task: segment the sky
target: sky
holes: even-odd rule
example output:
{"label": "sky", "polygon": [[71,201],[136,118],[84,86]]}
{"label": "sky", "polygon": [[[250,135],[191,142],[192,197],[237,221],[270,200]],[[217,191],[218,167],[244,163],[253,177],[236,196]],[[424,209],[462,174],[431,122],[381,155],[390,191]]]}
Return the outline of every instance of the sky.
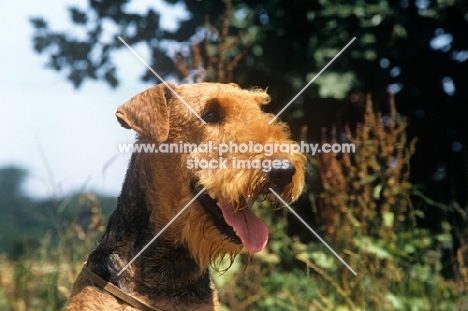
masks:
{"label": "sky", "polygon": [[[1,109],[0,136],[0,167],[16,166],[28,170],[29,175],[22,189],[26,195],[34,198],[57,197],[67,196],[76,191],[92,191],[111,196],[117,196],[120,191],[130,155],[118,153],[118,143],[133,143],[136,134],[119,126],[115,116],[116,108],[138,93],[151,86],[140,81],[139,77],[146,68],[130,51],[122,49],[116,56],[118,66],[119,87],[114,90],[104,83],[87,81],[77,91],[65,78],[65,74],[44,68],[48,56],[36,54],[33,49],[32,41],[33,29],[29,21],[30,16],[43,16],[53,30],[73,30],[67,8],[72,5],[85,9],[87,5],[87,0],[56,0],[34,1],[0,1],[0,36],[1,40],[0,59],[0,105]],[[157,11],[163,11],[162,24],[167,28],[175,28],[180,19],[187,18],[187,13],[180,7],[172,10],[160,1],[150,0],[134,0],[126,10],[137,13],[144,12],[150,7]],[[145,60],[147,55],[143,44],[134,48]],[[120,35],[109,30],[107,35]]]}

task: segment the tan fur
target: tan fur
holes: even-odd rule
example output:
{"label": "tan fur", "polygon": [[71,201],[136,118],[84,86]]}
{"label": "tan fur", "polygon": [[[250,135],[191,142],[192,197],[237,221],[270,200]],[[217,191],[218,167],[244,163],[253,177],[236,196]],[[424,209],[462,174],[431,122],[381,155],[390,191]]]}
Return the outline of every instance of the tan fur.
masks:
{"label": "tan fur", "polygon": [[[219,310],[219,304],[213,284],[206,279],[209,265],[226,256],[234,257],[244,247],[225,238],[200,203],[196,201],[168,228],[154,244],[119,277],[115,275],[139,250],[132,245],[149,239],[171,220],[194,196],[190,182],[194,177],[212,198],[220,198],[235,205],[238,209],[246,208],[245,198],[252,202],[260,195],[275,199],[267,189],[271,184],[268,174],[259,169],[187,169],[186,162],[192,159],[217,159],[219,154],[215,151],[211,153],[142,153],[133,155],[117,207],[99,246],[88,258],[88,268],[133,296],[162,310]],[[122,126],[136,131],[139,135],[136,143],[192,143],[199,144],[207,142],[224,143],[292,143],[286,125],[280,122],[268,123],[274,115],[263,113],[260,108],[271,99],[264,90],[244,90],[233,84],[202,83],[191,85],[170,86],[202,117],[212,107],[217,107],[222,121],[204,125],[167,86],[161,85],[146,90],[119,107],[116,115]],[[74,285],[67,310],[134,310],[127,305],[89,282],[84,276],[80,275]],[[268,157],[263,154],[233,152],[222,155],[227,159],[287,159],[296,169],[290,183],[277,190],[286,202],[294,202],[303,191],[305,158],[301,153],[291,154],[276,153]],[[178,283],[184,286],[192,284],[201,284],[209,298],[190,297],[192,290],[180,289],[180,296],[170,297],[165,295],[165,286],[178,293]],[[172,268],[179,260],[177,256],[182,256],[187,264]],[[175,283],[165,277],[166,273],[182,280]],[[133,238],[131,233],[119,237],[119,231],[133,233],[144,238]],[[178,275],[188,266],[193,267],[187,275]],[[141,224],[143,219],[147,223],[136,229],[134,224]],[[171,252],[183,254],[171,256]]]}

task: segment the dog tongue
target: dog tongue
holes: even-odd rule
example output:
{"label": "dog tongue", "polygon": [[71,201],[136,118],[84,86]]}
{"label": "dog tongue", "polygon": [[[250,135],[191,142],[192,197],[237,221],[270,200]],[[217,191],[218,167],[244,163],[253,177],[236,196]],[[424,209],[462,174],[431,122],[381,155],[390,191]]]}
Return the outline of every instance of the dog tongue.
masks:
{"label": "dog tongue", "polygon": [[227,224],[234,228],[236,233],[249,253],[255,253],[261,251],[265,246],[268,240],[268,229],[264,222],[259,219],[248,207],[241,210],[235,211],[233,205],[220,200],[218,204],[223,214],[223,216]]}

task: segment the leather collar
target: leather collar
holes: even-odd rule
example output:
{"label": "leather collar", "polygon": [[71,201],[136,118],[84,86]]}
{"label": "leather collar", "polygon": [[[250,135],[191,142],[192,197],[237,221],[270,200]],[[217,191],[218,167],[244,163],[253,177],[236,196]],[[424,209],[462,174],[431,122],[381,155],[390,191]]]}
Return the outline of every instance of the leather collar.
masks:
{"label": "leather collar", "polygon": [[162,311],[162,310],[150,306],[138,299],[129,295],[113,284],[106,281],[86,267],[86,263],[82,268],[81,272],[88,280],[94,283],[112,295],[120,299],[125,302],[131,306],[139,309],[143,311]]}

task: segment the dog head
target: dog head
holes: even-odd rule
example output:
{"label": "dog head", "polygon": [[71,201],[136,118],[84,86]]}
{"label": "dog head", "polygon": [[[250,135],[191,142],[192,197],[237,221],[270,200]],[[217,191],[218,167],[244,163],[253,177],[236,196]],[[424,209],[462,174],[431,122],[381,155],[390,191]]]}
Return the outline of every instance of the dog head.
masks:
{"label": "dog head", "polygon": [[260,108],[271,100],[264,90],[244,90],[234,84],[201,83],[190,85],[158,85],[137,95],[117,109],[117,117],[122,127],[134,129],[140,136],[139,142],[155,143],[157,147],[173,145],[179,149],[176,154],[153,154],[156,162],[172,163],[180,193],[176,202],[171,202],[171,210],[163,215],[158,213],[160,225],[164,225],[197,194],[197,200],[174,223],[171,238],[185,244],[201,266],[207,266],[218,258],[239,253],[243,247],[252,254],[265,248],[268,238],[268,229],[250,208],[259,197],[276,201],[276,197],[269,189],[273,189],[288,203],[294,202],[303,191],[304,179],[305,156],[293,149],[294,142],[290,140],[288,128],[283,122],[270,122],[274,116],[263,112]]}

